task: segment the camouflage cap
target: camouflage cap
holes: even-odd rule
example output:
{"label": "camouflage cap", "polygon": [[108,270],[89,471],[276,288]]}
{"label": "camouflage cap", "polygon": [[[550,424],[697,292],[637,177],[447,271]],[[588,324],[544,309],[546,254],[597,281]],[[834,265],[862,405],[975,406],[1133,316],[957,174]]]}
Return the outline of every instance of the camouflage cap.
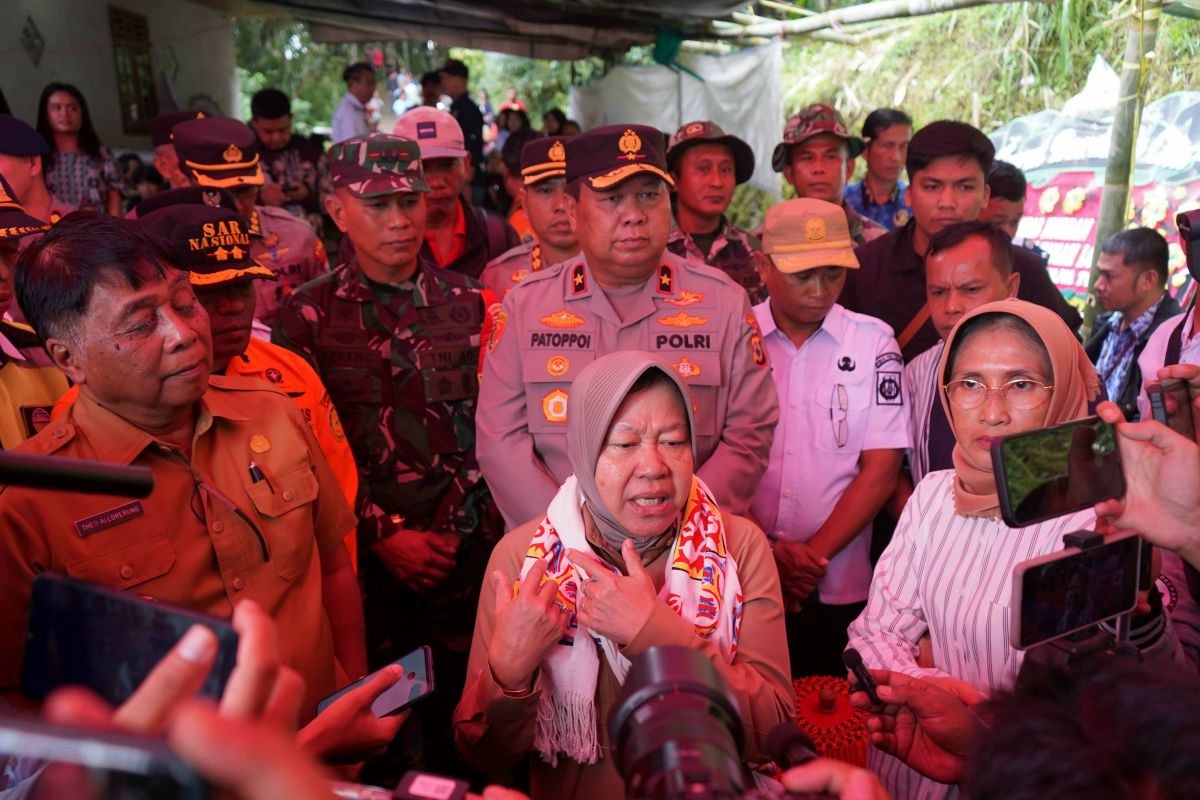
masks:
{"label": "camouflage cap", "polygon": [[229,209],[204,205],[187,204],[166,206],[139,218],[138,222],[146,229],[164,239],[177,259],[177,264],[189,272],[189,281],[193,286],[206,287],[254,278],[278,280],[274,272],[251,257],[249,223],[244,217]]}
{"label": "camouflage cap", "polygon": [[818,104],[807,107],[790,117],[786,124],[782,142],[777,145],[772,156],[772,167],[775,172],[781,172],[788,163],[792,145],[798,144],[818,135],[826,134],[845,140],[848,147],[848,157],[853,158],[860,154],[865,146],[863,140],[850,134],[840,114],[832,107]]}
{"label": "camouflage cap", "polygon": [[47,230],[49,226],[28,214],[15,195],[6,179],[0,174],[0,240],[15,240],[34,233],[41,233]]}
{"label": "camouflage cap", "polygon": [[373,133],[366,136],[352,138],[331,146],[327,156],[331,178],[334,188],[344,188],[357,198],[372,198],[400,192],[426,192],[430,190],[423,176],[420,149],[415,141],[381,133]]}
{"label": "camouflage cap", "polygon": [[691,147],[700,144],[718,144],[727,146],[732,153],[735,164],[735,179],[738,184],[748,181],[754,172],[755,160],[753,151],[745,141],[731,134],[726,134],[720,126],[710,121],[702,120],[688,123],[682,126],[671,135],[665,155],[671,172],[677,171],[679,160],[684,152]]}

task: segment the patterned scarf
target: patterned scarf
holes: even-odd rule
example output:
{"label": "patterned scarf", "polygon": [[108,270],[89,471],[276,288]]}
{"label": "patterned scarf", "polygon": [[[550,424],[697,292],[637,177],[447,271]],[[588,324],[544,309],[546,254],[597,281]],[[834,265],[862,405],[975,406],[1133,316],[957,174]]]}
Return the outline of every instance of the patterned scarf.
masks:
{"label": "patterned scarf", "polygon": [[[594,764],[599,756],[596,695],[600,660],[588,637],[598,644],[618,681],[624,683],[630,665],[617,644],[578,627],[575,611],[578,586],[590,577],[567,561],[566,552],[570,548],[596,555],[586,538],[582,511],[585,501],[574,475],[564,482],[531,540],[514,592],[537,560],[548,561],[544,580],[554,580],[559,584],[558,601],[570,614],[569,632],[541,663],[543,679],[549,681],[549,689],[540,697],[534,745],[545,761],[555,766],[560,752],[578,763]],[[743,596],[733,556],[728,553],[721,514],[707,487],[695,476],[667,565],[666,579],[658,597],[682,618],[691,622],[696,635],[714,641],[730,663],[736,654],[743,609]]]}

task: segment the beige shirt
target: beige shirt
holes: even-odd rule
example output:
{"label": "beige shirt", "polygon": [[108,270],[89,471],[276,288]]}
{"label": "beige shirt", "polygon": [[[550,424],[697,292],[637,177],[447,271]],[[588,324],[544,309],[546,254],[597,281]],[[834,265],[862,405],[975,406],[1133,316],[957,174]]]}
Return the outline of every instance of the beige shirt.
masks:
{"label": "beige shirt", "polygon": [[[745,593],[744,614],[736,656],[730,665],[714,643],[697,636],[685,621],[665,604],[660,604],[634,639],[622,651],[631,660],[653,645],[693,646],[708,655],[737,701],[745,735],[744,758],[750,762],[766,761],[765,744],[769,731],[779,723],[794,719],[794,696],[789,677],[789,661],[779,581],[774,560],[763,532],[747,519],[724,514],[728,550],[737,564],[738,576]],[[535,673],[534,691],[526,698],[506,697],[494,681],[488,662],[488,646],[494,630],[494,591],[483,591],[479,605],[464,693],[454,716],[456,742],[467,759],[486,771],[515,765],[529,757],[533,800],[609,800],[626,796],[623,783],[615,768],[607,724],[621,687],[602,655],[596,696],[600,758],[595,765],[580,764],[560,755],[558,767],[551,767],[533,749],[537,704],[544,687],[540,673]],[[486,574],[498,569],[515,582],[537,524],[531,522],[505,536],[492,553]],[[668,548],[646,567],[658,590],[662,588],[670,552]]]}

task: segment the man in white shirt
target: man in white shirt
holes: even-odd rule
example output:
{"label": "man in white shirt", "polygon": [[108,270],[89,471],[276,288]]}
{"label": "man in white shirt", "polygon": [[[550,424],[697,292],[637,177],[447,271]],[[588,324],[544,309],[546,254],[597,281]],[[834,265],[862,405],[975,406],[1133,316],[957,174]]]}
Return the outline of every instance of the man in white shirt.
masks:
{"label": "man in white shirt", "polygon": [[936,373],[946,338],[962,316],[984,304],[1016,296],[1020,285],[1020,274],[1013,271],[1011,247],[1005,232],[985,222],[973,221],[950,225],[932,237],[925,257],[926,293],[931,319],[939,337],[936,344],[913,359],[905,368],[905,389],[913,436],[909,457],[911,485],[902,486],[903,494],[897,507],[902,508],[915,485],[929,472],[952,468],[951,457],[955,439],[938,397],[941,379]]}
{"label": "man in white shirt", "polygon": [[777,204],[769,210],[763,230],[763,252],[755,255],[769,299],[753,308],[780,400],[780,417],[766,471],[750,507],[772,542],[785,600],[793,676],[845,674],[839,658],[847,643],[846,628],[864,608],[872,575],[869,557],[871,522],[895,487],[904,450],[911,443],[903,389],[903,360],[891,330],[879,320],[849,311],[836,303],[848,269],[858,268],[845,211],[833,203],[807,198]]}
{"label": "man in white shirt", "polygon": [[336,144],[345,140],[366,135],[374,131],[374,127],[370,122],[368,103],[375,96],[376,86],[376,76],[373,68],[367,62],[359,62],[346,67],[342,76],[347,85],[347,91],[334,113],[332,121],[332,142]]}

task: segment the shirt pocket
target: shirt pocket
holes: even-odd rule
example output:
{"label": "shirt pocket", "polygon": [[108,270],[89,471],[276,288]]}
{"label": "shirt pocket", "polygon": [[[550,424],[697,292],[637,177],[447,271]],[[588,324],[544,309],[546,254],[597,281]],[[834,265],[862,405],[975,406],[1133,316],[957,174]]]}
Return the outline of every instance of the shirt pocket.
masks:
{"label": "shirt pocket", "polygon": [[595,360],[596,356],[593,351],[559,351],[538,349],[525,351],[522,355],[522,379],[526,388],[527,418],[530,432],[534,434],[566,434],[567,407],[570,385],[582,369]]}
{"label": "shirt pocket", "polygon": [[719,353],[706,351],[685,350],[681,351],[663,350],[655,354],[678,375],[687,386],[698,438],[702,449],[709,449],[704,445],[718,438],[724,423],[724,413],[721,407],[722,365]]}
{"label": "shirt pocket", "polygon": [[124,590],[165,575],[173,568],[176,558],[174,547],[165,533],[155,533],[141,541],[97,555],[66,564],[66,572],[72,578]]}
{"label": "shirt pocket", "polygon": [[302,574],[312,559],[315,539],[313,502],[319,494],[319,486],[310,464],[306,464],[247,486],[246,490],[255,508],[276,574],[284,580],[292,581]]}
{"label": "shirt pocket", "polygon": [[813,422],[812,436],[815,448],[820,452],[852,456],[857,459],[862,450],[869,418],[873,387],[867,380],[861,379],[854,382],[821,384],[816,389],[817,418]]}

